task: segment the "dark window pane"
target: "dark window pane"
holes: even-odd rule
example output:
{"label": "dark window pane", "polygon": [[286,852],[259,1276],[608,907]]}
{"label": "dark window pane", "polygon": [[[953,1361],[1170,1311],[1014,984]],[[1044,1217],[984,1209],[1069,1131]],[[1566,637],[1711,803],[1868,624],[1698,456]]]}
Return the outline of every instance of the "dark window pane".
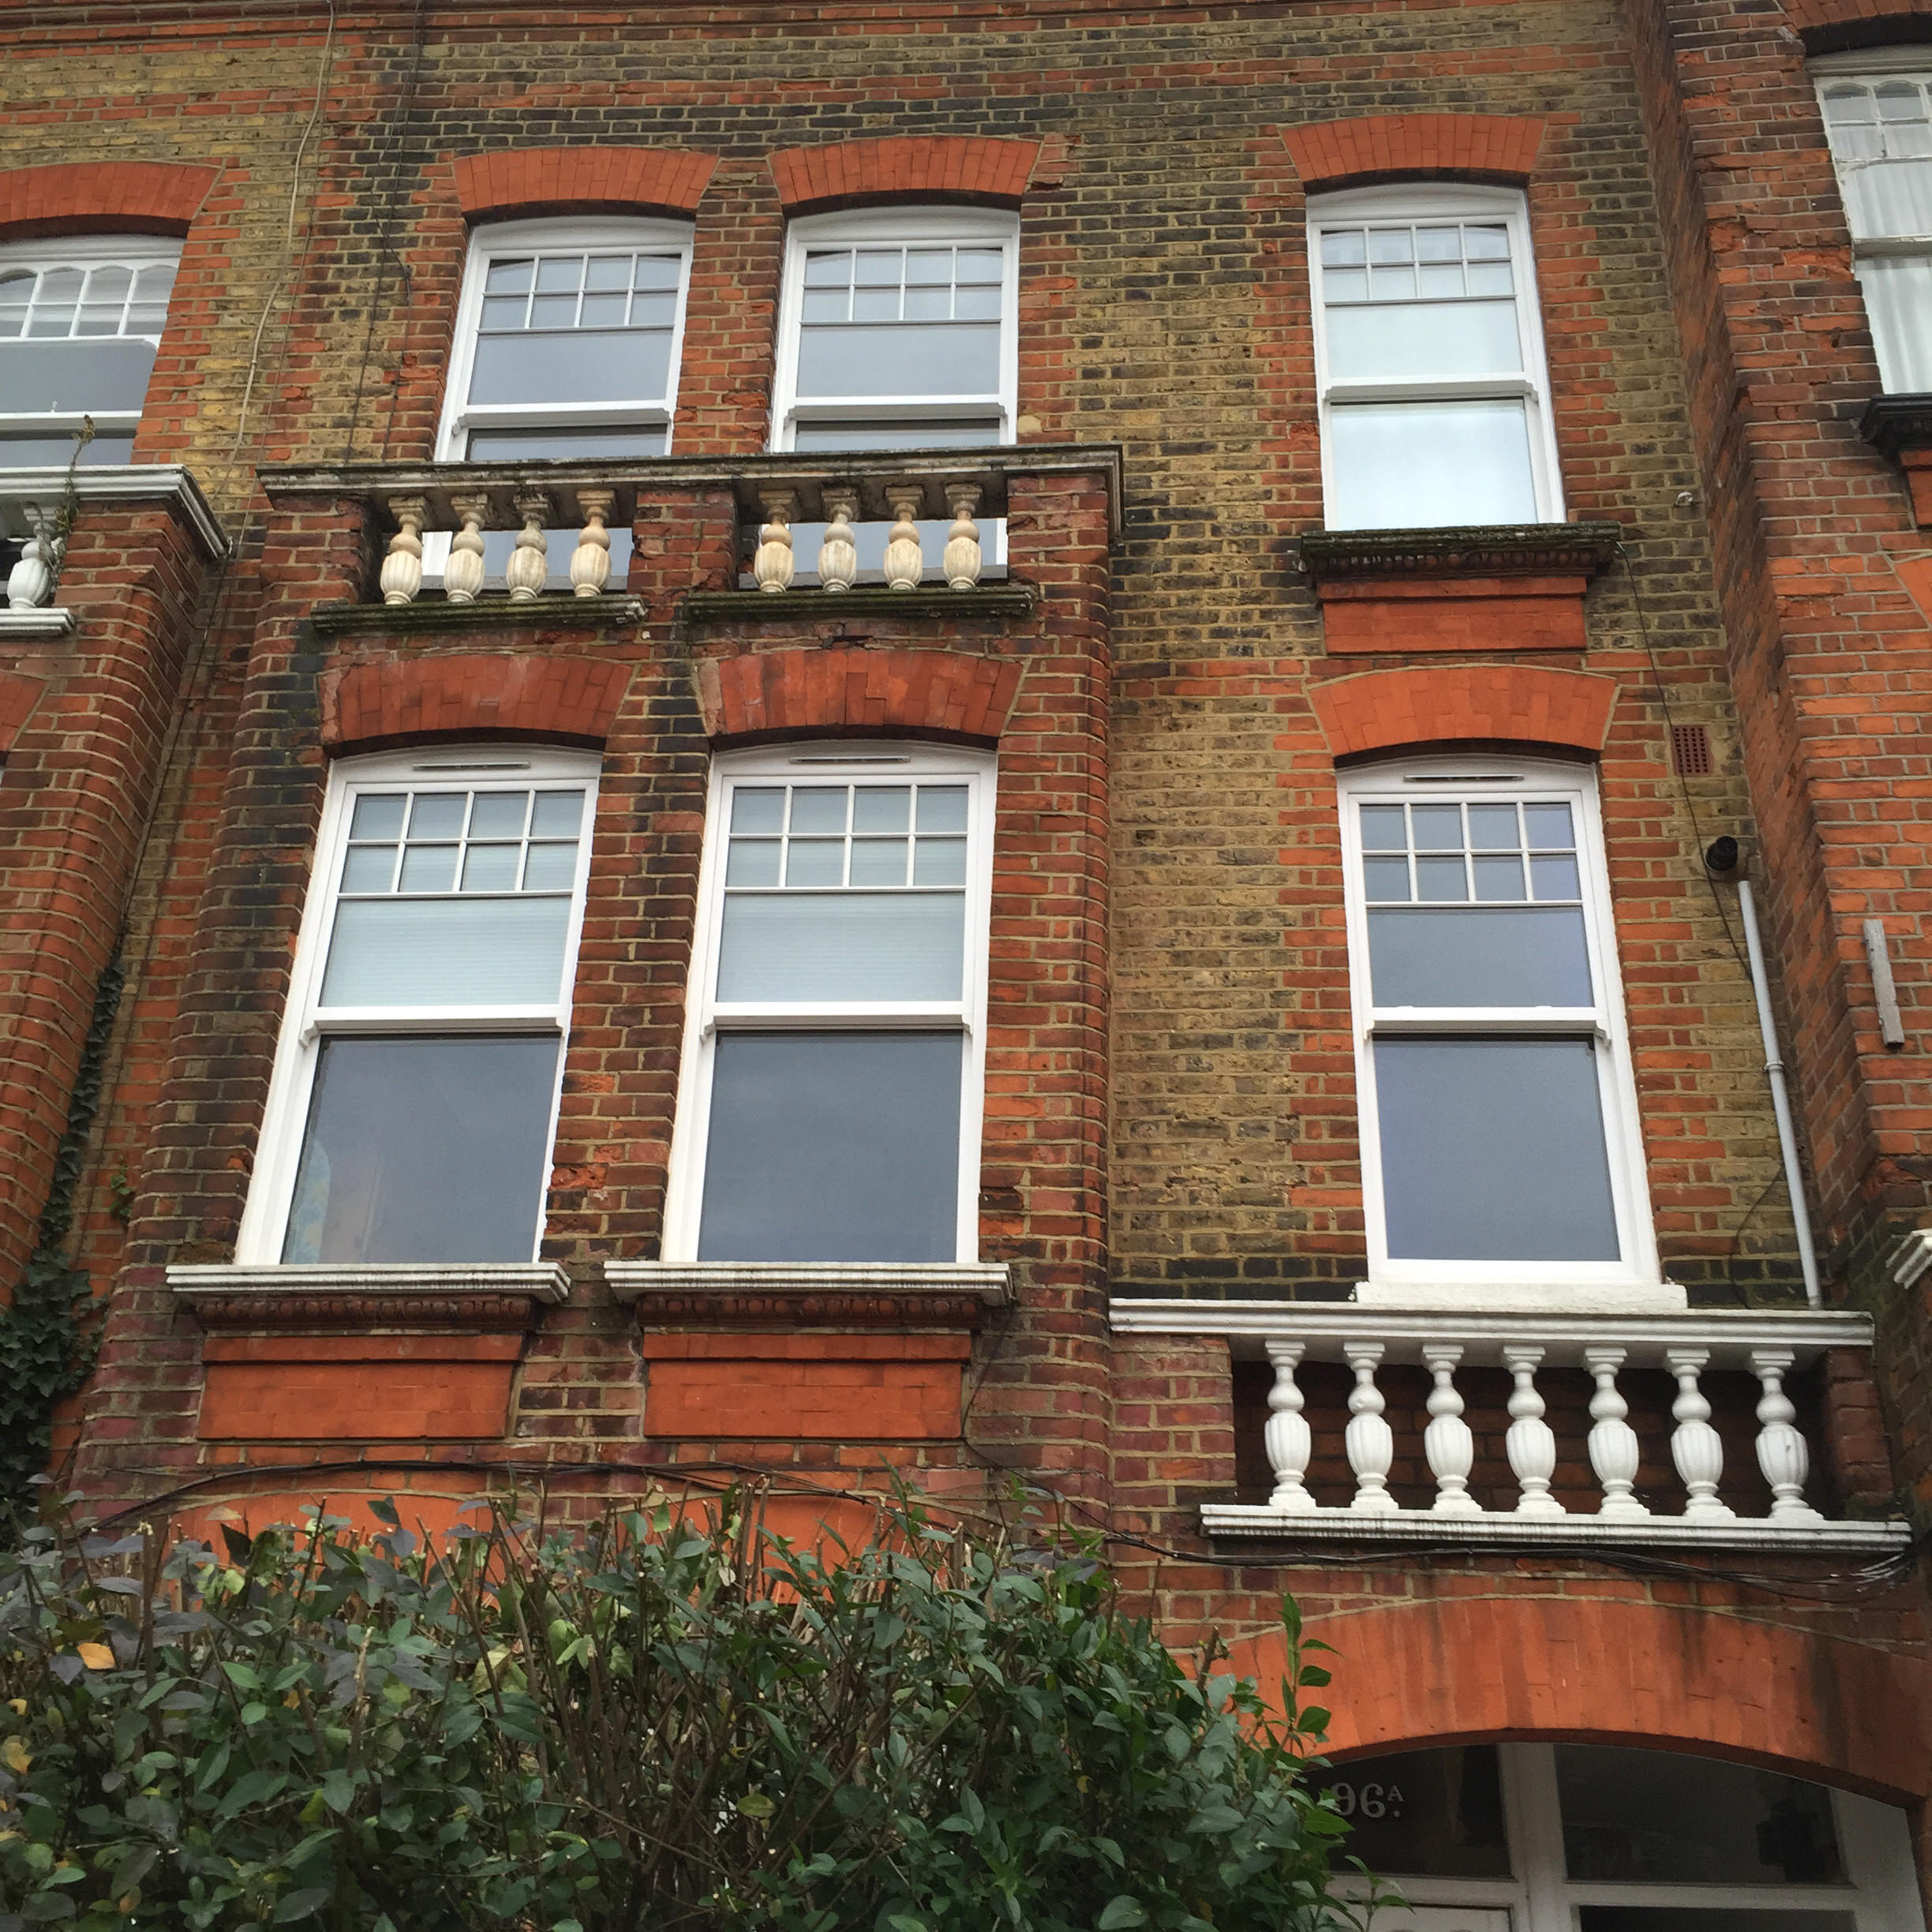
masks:
{"label": "dark window pane", "polygon": [[1593,1046],[1586,1039],[1380,1039],[1374,1047],[1388,1251],[1392,1258],[1442,1260],[1614,1261],[1619,1256]]}
{"label": "dark window pane", "polygon": [[0,413],[22,414],[140,410],[156,351],[154,344],[137,338],[0,342]]}
{"label": "dark window pane", "polygon": [[848,451],[952,447],[988,447],[1002,441],[998,417],[967,419],[908,418],[897,422],[874,421],[800,421],[794,429],[794,447],[800,451]]}
{"label": "dark window pane", "polygon": [[1730,1908],[1595,1906],[1578,1907],[1579,1932],[1855,1932],[1857,1920],[1851,1911]]}
{"label": "dark window pane", "polygon": [[551,404],[652,400],[663,396],[668,383],[671,338],[668,330],[601,331],[574,329],[553,335],[478,336],[469,399],[473,404],[512,403]]}
{"label": "dark window pane", "polygon": [[666,432],[661,425],[601,429],[545,428],[478,429],[470,432],[467,459],[476,462],[618,459],[660,456],[665,452]]}
{"label": "dark window pane", "polygon": [[[1556,1754],[1567,1867],[1573,1881],[1725,1885],[1831,1884],[1845,1881],[1827,1788],[1773,1772],[1686,1755],[1609,1747],[1558,1745]],[[1669,1932],[1668,1927],[1631,1927],[1629,1932]]]}
{"label": "dark window pane", "polygon": [[963,1038],[957,1032],[723,1033],[716,1045],[698,1258],[743,1261],[950,1261],[956,1258]]}
{"label": "dark window pane", "polygon": [[999,329],[997,322],[815,327],[801,330],[796,388],[799,397],[972,396],[992,395],[999,387]]}
{"label": "dark window pane", "polygon": [[304,1148],[282,1258],[290,1263],[526,1261],[531,1259],[545,1182],[558,1043],[554,1036],[500,1038],[331,1039],[321,1046]]}
{"label": "dark window pane", "polygon": [[1368,920],[1373,1002],[1378,1006],[1589,1007],[1593,1001],[1582,913],[1574,907],[1371,910]]}
{"label": "dark window pane", "polygon": [[1480,1878],[1510,1875],[1496,1747],[1484,1745],[1405,1753],[1349,1762],[1322,1773],[1322,1785],[1352,1825],[1350,1833],[1340,1844],[1343,1856],[1357,1858],[1378,1874]]}

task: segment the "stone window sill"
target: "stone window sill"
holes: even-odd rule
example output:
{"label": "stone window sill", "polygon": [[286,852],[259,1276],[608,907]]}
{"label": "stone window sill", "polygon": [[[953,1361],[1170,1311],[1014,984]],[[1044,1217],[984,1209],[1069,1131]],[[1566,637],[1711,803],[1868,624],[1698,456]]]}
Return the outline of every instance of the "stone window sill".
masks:
{"label": "stone window sill", "polygon": [[1012,1298],[1010,1271],[1005,1264],[810,1264],[669,1263],[612,1259],[604,1263],[605,1277],[617,1300],[635,1305],[640,1319],[654,1326],[912,1327],[976,1327],[987,1309],[1006,1305]]}
{"label": "stone window sill", "polygon": [[204,1328],[261,1330],[279,1328],[369,1330],[404,1327],[520,1328],[528,1327],[539,1305],[561,1303],[568,1297],[569,1278],[559,1264],[174,1265],[167,1270],[167,1286],[177,1297],[193,1309]]}

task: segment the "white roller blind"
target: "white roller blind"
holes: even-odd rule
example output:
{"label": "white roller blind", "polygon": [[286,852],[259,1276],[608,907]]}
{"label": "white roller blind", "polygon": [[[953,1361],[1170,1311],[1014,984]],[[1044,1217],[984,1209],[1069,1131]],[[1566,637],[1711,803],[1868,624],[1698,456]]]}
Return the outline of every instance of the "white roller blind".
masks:
{"label": "white roller blind", "polygon": [[467,897],[429,900],[399,899],[344,900],[339,908],[320,1002],[321,1008],[546,1005],[557,1001],[571,906],[567,897],[498,898]]}
{"label": "white roller blind", "polygon": [[961,893],[846,893],[732,895],[724,908],[717,998],[721,1002],[811,1002],[856,1001],[956,1001],[962,998],[965,900]]}

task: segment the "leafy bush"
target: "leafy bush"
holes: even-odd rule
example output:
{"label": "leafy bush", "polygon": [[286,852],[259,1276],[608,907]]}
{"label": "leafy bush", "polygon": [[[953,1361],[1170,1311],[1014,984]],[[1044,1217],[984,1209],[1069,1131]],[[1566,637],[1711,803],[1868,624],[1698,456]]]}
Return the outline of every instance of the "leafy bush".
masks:
{"label": "leafy bush", "polygon": [[335,1518],[228,1541],[225,1559],[200,1544],[32,1530],[0,1576],[0,1929],[318,1926],[339,1932],[475,1932],[493,1923],[557,1932],[698,1932],[701,1927],[893,1932],[1116,1932],[1116,1928],[1319,1932],[1342,1916],[1327,1896],[1329,1851],[1346,1827],[1301,1784],[1301,1754],[1326,1719],[1294,1700],[1326,1674],[1301,1662],[1292,1606],[1286,1720],[1205,1655],[1192,1676],[1119,1607],[1109,1578],[1091,1561],[946,1529],[895,1507],[869,1547],[822,1560],[764,1530],[754,1500],[734,1496],[711,1518],[660,1507],[611,1514],[587,1530],[543,1535],[497,1517],[436,1549],[399,1526],[361,1541]]}

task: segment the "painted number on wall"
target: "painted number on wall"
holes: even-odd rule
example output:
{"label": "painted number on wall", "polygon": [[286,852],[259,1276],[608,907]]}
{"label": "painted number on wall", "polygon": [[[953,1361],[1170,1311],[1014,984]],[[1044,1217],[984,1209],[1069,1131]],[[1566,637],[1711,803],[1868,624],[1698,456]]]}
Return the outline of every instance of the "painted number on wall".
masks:
{"label": "painted number on wall", "polygon": [[1399,1786],[1368,1781],[1358,1786],[1352,1783],[1338,1781],[1329,1787],[1339,1814],[1345,1818],[1361,1817],[1368,1820],[1398,1819],[1403,1816],[1404,1799]]}

